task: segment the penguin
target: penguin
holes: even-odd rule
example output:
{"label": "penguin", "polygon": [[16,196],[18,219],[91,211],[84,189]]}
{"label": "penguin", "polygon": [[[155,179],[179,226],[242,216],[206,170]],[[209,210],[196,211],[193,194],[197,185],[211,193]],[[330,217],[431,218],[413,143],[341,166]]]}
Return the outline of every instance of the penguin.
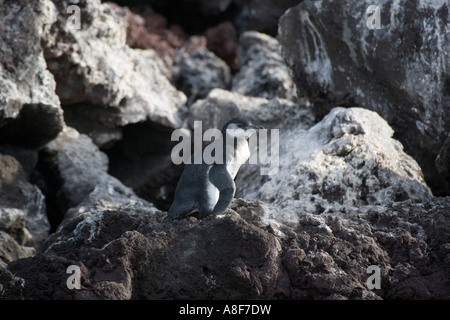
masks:
{"label": "penguin", "polygon": [[[225,211],[233,199],[236,189],[234,179],[241,165],[247,161],[250,155],[250,151],[248,142],[248,138],[258,130],[264,129],[262,126],[254,125],[250,122],[239,118],[234,118],[226,123],[223,127],[221,131],[223,139],[223,161],[219,163],[206,164],[204,160],[199,164],[190,163],[186,164],[175,191],[174,200],[168,212],[167,218],[169,221],[185,217],[195,212],[199,212],[202,217],[221,214]],[[228,141],[233,143],[230,147],[226,147]],[[205,146],[202,151],[207,147]]]}

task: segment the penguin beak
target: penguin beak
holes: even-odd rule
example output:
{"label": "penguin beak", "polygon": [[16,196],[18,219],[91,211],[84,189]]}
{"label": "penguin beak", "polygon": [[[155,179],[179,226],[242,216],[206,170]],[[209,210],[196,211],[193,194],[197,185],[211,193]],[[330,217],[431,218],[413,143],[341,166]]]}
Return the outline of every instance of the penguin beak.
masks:
{"label": "penguin beak", "polygon": [[253,129],[257,130],[264,129],[264,127],[259,125],[249,125],[245,128],[248,130],[249,129]]}

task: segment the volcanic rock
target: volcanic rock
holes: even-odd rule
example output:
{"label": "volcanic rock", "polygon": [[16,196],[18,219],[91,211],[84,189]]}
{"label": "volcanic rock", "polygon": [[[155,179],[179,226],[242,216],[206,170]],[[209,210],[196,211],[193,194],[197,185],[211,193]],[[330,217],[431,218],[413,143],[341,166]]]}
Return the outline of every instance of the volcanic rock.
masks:
{"label": "volcanic rock", "polygon": [[42,36],[54,21],[56,17],[50,8],[52,3],[48,1],[19,1],[1,0],[0,5],[0,64],[0,143],[7,143],[25,146],[31,148],[38,148],[55,137],[62,128],[63,124],[62,111],[59,98],[55,93],[56,84],[52,74],[48,71],[40,41]]}
{"label": "volcanic rock", "polygon": [[[44,37],[45,56],[49,69],[55,77],[57,84],[56,92],[60,98],[62,103],[73,108],[71,125],[91,135],[97,144],[101,145],[120,139],[120,128],[128,124],[150,120],[170,128],[177,128],[182,123],[176,110],[186,102],[186,96],[174,88],[169,81],[170,74],[165,64],[153,50],[132,49],[126,45],[126,22],[114,12],[114,8],[97,0],[89,0],[78,4],[81,18],[80,30],[66,22],[68,17],[66,10],[69,2],[65,0],[55,1],[54,10],[58,18]],[[102,134],[102,127],[97,127],[98,122],[106,127],[106,134]],[[77,124],[81,122],[81,129]],[[88,125],[88,129],[82,127]]]}
{"label": "volcanic rock", "polygon": [[281,53],[281,47],[277,40],[267,35],[253,31],[249,31],[242,34],[239,39],[240,41],[238,51],[238,56],[241,67],[240,71],[233,78],[231,91],[237,92],[243,95],[263,97],[268,99],[277,98],[294,99],[297,94],[295,84],[291,77],[289,68],[286,65]]}
{"label": "volcanic rock", "polygon": [[198,99],[204,99],[210,91],[216,88],[228,89],[231,81],[231,75],[230,70],[227,64],[206,48],[200,48],[191,52],[180,52],[175,60],[176,62],[176,67],[173,72],[178,88],[184,92],[188,97],[188,106]]}
{"label": "volcanic rock", "polygon": [[[321,214],[328,212],[341,212],[345,213],[347,209],[367,205],[386,205],[409,199],[418,202],[426,201],[431,198],[431,193],[423,178],[421,169],[415,160],[404,152],[401,144],[392,138],[393,131],[387,123],[375,112],[359,108],[335,108],[320,122],[307,131],[299,129],[280,133],[280,147],[279,166],[273,166],[273,172],[269,171],[262,186],[257,186],[255,193],[246,195],[275,205],[286,213],[291,211],[293,220],[297,219],[296,212]],[[258,178],[258,170],[253,177]]]}
{"label": "volcanic rock", "polygon": [[435,194],[442,194],[443,179],[437,172],[434,161],[446,139],[450,128],[450,93],[449,80],[450,60],[447,55],[450,50],[450,26],[448,1],[416,1],[378,2],[380,28],[376,28],[376,11],[369,10],[375,2],[369,0],[359,1],[329,0],[323,1],[305,1],[287,11],[280,20],[279,39],[289,66],[293,69],[296,83],[301,93],[307,95],[314,104],[318,115],[323,116],[336,106],[360,106],[378,112],[394,129],[396,138],[404,145],[406,152],[415,158],[423,170],[426,179]]}
{"label": "volcanic rock", "polygon": [[47,238],[50,227],[47,217],[45,199],[39,188],[29,182],[24,170],[18,161],[11,156],[0,154],[0,229],[6,232],[10,235],[21,245],[33,246],[39,248],[43,240]]}

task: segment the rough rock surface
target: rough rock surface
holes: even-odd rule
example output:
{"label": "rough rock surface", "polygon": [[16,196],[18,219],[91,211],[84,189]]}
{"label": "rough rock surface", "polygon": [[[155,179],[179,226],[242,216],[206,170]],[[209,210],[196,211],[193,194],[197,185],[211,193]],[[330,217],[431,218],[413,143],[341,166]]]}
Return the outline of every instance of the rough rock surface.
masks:
{"label": "rough rock surface", "polygon": [[60,210],[61,218],[68,219],[81,214],[82,215],[92,210],[98,210],[110,208],[115,208],[123,204],[145,201],[137,197],[131,189],[125,186],[118,180],[107,173],[108,167],[108,159],[104,153],[100,151],[88,136],[79,133],[74,129],[69,127],[65,127],[58,137],[47,145],[44,150],[46,154],[46,161],[51,164],[55,169],[53,173],[56,179],[60,180],[60,187],[57,193],[58,202],[62,204]]}
{"label": "rough rock surface", "polygon": [[[54,75],[57,82],[56,92],[64,105],[73,105],[71,125],[76,127],[77,122],[87,122],[93,132],[88,132],[98,145],[102,145],[111,141],[120,140],[120,128],[128,124],[149,120],[173,128],[182,124],[177,111],[186,101],[185,95],[174,88],[168,80],[169,72],[163,62],[153,50],[130,49],[126,44],[126,26],[124,20],[114,13],[114,9],[109,4],[101,4],[99,0],[90,0],[80,3],[81,26],[79,30],[67,23],[68,15],[65,11],[69,3],[65,0],[55,1],[55,8],[58,18],[44,38],[45,55],[49,69]],[[108,128],[105,133],[97,128],[98,122]]]}
{"label": "rough rock surface", "polygon": [[359,108],[335,108],[323,120],[307,131],[295,130],[280,133],[280,148],[279,167],[274,167],[275,173],[266,177],[267,181],[261,186],[257,186],[257,192],[249,197],[255,197],[283,209],[285,213],[292,212],[292,219],[296,220],[296,212],[320,214],[326,212],[344,212],[349,208],[367,205],[386,205],[409,199],[418,202],[424,202],[432,196],[423,178],[422,172],[416,161],[404,152],[401,144],[392,138],[393,131],[387,123],[375,112]]}
{"label": "rough rock surface", "polygon": [[448,56],[450,49],[450,26],[448,1],[410,1],[378,2],[381,20],[380,29],[369,29],[366,25],[370,17],[365,11],[375,2],[368,0],[360,1],[328,0],[326,1],[305,1],[287,11],[280,20],[279,37],[288,64],[292,67],[299,90],[309,96],[320,114],[324,115],[335,106],[359,106],[376,111],[391,125],[406,151],[416,159],[421,166],[430,187],[437,193],[441,193],[442,179],[433,163],[450,131],[450,93],[449,80],[450,60]]}
{"label": "rough rock surface", "polygon": [[[302,216],[297,231],[297,237],[291,248],[286,250],[285,262],[293,287],[297,289],[292,291],[292,296],[298,298],[316,298],[328,293],[327,299],[369,299],[373,298],[396,299],[447,299],[450,294],[448,275],[450,271],[448,267],[448,231],[449,197],[435,198],[429,202],[414,204],[409,200],[386,206],[370,206],[352,211],[344,215],[337,214],[313,215]],[[366,269],[371,265],[379,266],[381,273],[380,290],[368,291],[366,283],[370,274]]]}
{"label": "rough rock surface", "polygon": [[55,93],[55,82],[52,74],[48,71],[40,42],[43,33],[56,18],[49,9],[47,1],[9,1],[1,0],[0,5],[0,131],[0,143],[12,143],[30,147],[39,147],[55,137],[62,128],[63,121],[59,98]]}
{"label": "rough rock surface", "polygon": [[249,31],[242,34],[239,39],[240,41],[238,51],[238,56],[241,68],[239,72],[233,78],[232,86],[231,90],[247,96],[257,96],[270,99],[275,97],[291,99],[297,96],[297,89],[282,56],[280,43],[277,40],[267,35],[253,31]]}
{"label": "rough rock surface", "polygon": [[25,245],[39,247],[43,240],[48,237],[50,227],[46,213],[46,206],[43,194],[40,189],[28,182],[28,179],[20,163],[12,156],[0,154],[0,230],[4,231],[11,235],[20,245]]}
{"label": "rough rock surface", "polygon": [[[23,246],[18,243],[15,238],[8,233],[0,230],[0,274],[6,270],[7,264],[13,261],[18,259],[30,257],[34,255],[36,251],[34,247]],[[1,282],[0,285],[1,288]]]}
{"label": "rough rock surface", "polygon": [[[449,198],[435,198],[423,204],[415,204],[409,201],[395,203],[389,206],[373,206],[353,210],[347,214],[300,215],[299,225],[280,227],[263,219],[267,212],[278,209],[252,201],[237,199],[226,215],[200,220],[186,219],[172,223],[162,221],[165,215],[161,213],[148,214],[143,207],[131,205],[113,210],[100,211],[76,223],[69,223],[56,234],[49,238],[44,252],[32,258],[22,259],[10,263],[6,272],[0,278],[3,287],[2,298],[49,299],[236,299],[276,298],[317,299],[369,299],[392,298],[408,299],[449,298],[448,268],[449,250]],[[65,284],[69,275],[65,272],[70,264],[79,266],[81,273],[81,289],[69,290]],[[381,289],[369,290],[366,284],[369,276],[367,268],[372,265],[380,267]],[[43,279],[47,279],[45,287],[39,286]]]}
{"label": "rough rock surface", "polygon": [[314,116],[310,108],[300,103],[295,103],[289,100],[280,98],[266,99],[267,98],[245,96],[238,93],[220,89],[213,89],[205,99],[201,99],[194,103],[189,109],[187,120],[190,128],[194,129],[194,121],[202,121],[203,130],[211,128],[217,128],[221,129],[227,120],[236,117],[243,117],[257,124],[263,125],[266,129],[275,128],[280,129],[295,126],[301,128],[309,128],[314,122]]}
{"label": "rough rock surface", "polygon": [[172,73],[178,88],[184,92],[188,98],[188,106],[198,99],[204,99],[212,89],[217,88],[228,89],[231,81],[231,74],[230,69],[226,63],[206,48],[200,48],[191,52],[180,51],[175,59],[176,67]]}

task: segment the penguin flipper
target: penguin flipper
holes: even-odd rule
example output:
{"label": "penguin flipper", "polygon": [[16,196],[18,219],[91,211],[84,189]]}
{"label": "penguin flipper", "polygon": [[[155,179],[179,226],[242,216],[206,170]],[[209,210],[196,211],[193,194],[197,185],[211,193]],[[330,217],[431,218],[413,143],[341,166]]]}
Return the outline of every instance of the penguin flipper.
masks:
{"label": "penguin flipper", "polygon": [[235,183],[224,165],[218,165],[211,168],[209,175],[209,179],[212,184],[218,189],[220,193],[219,198],[214,208],[210,214],[213,215],[217,215],[223,213],[231,203],[233,199],[236,189]]}

